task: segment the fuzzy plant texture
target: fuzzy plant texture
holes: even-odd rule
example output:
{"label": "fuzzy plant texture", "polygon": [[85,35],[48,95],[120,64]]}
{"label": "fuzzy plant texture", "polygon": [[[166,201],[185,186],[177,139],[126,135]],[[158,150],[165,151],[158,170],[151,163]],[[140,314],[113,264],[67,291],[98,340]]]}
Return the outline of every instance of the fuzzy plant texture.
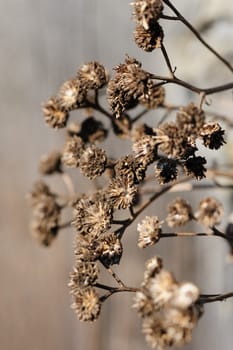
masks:
{"label": "fuzzy plant texture", "polygon": [[[133,306],[142,320],[142,331],[149,346],[158,350],[173,346],[180,346],[190,341],[195,327],[204,310],[204,304],[232,297],[233,293],[215,295],[202,295],[198,287],[190,282],[178,282],[172,273],[164,269],[162,259],[156,256],[146,262],[143,281],[139,287],[131,287],[124,283],[111,267],[115,264],[120,264],[123,252],[122,237],[142,212],[145,216],[137,225],[138,236],[137,243],[140,249],[159,244],[160,240],[167,237],[188,236],[219,236],[228,243],[231,255],[233,250],[233,225],[229,224],[226,230],[222,231],[218,228],[224,212],[222,204],[214,197],[201,198],[198,206],[194,209],[185,199],[178,197],[167,205],[167,213],[162,217],[147,215],[147,208],[168,191],[177,187],[182,194],[182,186],[189,184],[191,192],[200,186],[200,180],[207,178],[210,188],[223,187],[215,178],[219,175],[232,179],[232,171],[208,167],[206,157],[201,154],[200,145],[215,151],[224,146],[226,137],[224,128],[231,128],[232,124],[228,117],[204,111],[207,96],[232,89],[232,82],[203,89],[177,77],[164,44],[166,21],[182,22],[202,44],[222,63],[222,67],[233,72],[233,66],[204,40],[200,34],[169,0],[140,0],[132,2],[133,18],[136,24],[134,39],[139,48],[147,52],[161,50],[168,73],[164,77],[144,70],[142,63],[135,58],[126,55],[121,63],[115,67],[112,75],[100,62],[93,61],[82,64],[73,78],[64,82],[57,93],[43,104],[44,121],[51,128],[65,130],[65,141],[62,150],[51,152],[41,158],[38,168],[41,176],[59,175],[67,188],[67,193],[58,193],[43,180],[36,182],[28,197],[33,210],[31,229],[33,235],[44,247],[53,244],[60,231],[72,226],[75,231],[74,248],[74,266],[70,275],[69,286],[72,299],[72,307],[79,320],[92,322],[97,320],[104,302],[117,292],[130,292],[135,294]],[[166,87],[170,84],[176,84],[193,92],[198,102],[191,101],[186,105],[171,105],[166,98]],[[101,146],[107,138],[128,139],[132,146],[131,151],[118,159]],[[80,171],[82,175],[93,182],[94,192],[82,193],[74,184],[75,171]],[[118,287],[101,284],[100,268],[101,264],[112,277]],[[182,226],[196,220],[204,229],[200,232],[182,232]],[[163,111],[163,119],[154,117],[152,126],[142,121],[148,112],[153,113],[157,110]],[[69,209],[71,214],[68,222],[63,220],[63,211]],[[73,111],[81,111],[84,116],[75,121]],[[164,232],[164,223],[171,228],[171,232]],[[167,120],[171,113],[176,117]],[[164,28],[160,25],[163,19]]]}

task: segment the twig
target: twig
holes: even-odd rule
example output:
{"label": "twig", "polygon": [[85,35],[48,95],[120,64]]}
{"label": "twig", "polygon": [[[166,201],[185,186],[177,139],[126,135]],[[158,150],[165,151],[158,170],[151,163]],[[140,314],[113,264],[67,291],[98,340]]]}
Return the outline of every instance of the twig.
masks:
{"label": "twig", "polygon": [[[197,30],[193,27],[189,21],[185,19],[173,4],[168,0],[163,0],[166,5],[173,11],[181,22],[190,30],[205,47],[213,54],[226,66],[230,69],[231,72],[233,72],[233,68],[231,64],[224,58],[213,48],[205,41]],[[171,17],[170,19],[174,20],[175,19]]]}

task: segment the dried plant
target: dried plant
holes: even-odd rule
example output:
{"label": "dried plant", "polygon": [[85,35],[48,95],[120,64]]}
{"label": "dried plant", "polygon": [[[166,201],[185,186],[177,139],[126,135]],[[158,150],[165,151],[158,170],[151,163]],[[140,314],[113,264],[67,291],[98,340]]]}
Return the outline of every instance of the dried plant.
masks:
{"label": "dried plant", "polygon": [[[209,45],[169,0],[139,0],[132,3],[136,28],[134,34],[135,41],[139,48],[147,52],[161,50],[168,70],[168,76],[162,76],[146,71],[137,59],[126,55],[125,61],[114,68],[114,73],[111,78],[105,67],[100,62],[89,62],[82,65],[73,78],[63,83],[57,94],[49,99],[43,106],[44,121],[53,129],[66,129],[66,138],[63,150],[52,152],[41,158],[39,169],[41,175],[51,176],[57,173],[64,181],[68,190],[67,194],[53,192],[43,180],[36,183],[29,196],[33,210],[32,233],[45,247],[51,245],[60,231],[72,225],[75,231],[74,250],[74,266],[70,276],[69,288],[73,299],[72,307],[81,321],[95,321],[100,314],[102,305],[113,293],[130,292],[135,294],[133,305],[142,319],[142,331],[148,344],[155,349],[161,350],[172,345],[179,346],[191,341],[193,330],[203,312],[204,304],[232,297],[233,293],[203,295],[194,284],[187,282],[178,282],[172,274],[163,268],[162,260],[157,256],[147,261],[142,285],[137,287],[128,287],[114,272],[112,265],[120,263],[123,252],[122,238],[131,224],[138,219],[139,214],[144,213],[146,217],[137,224],[138,238],[138,248],[144,248],[157,244],[162,238],[190,236],[222,237],[229,245],[231,255],[233,251],[233,234],[231,222],[224,233],[218,227],[223,215],[223,205],[213,197],[201,198],[198,208],[194,208],[185,199],[178,197],[168,204],[168,213],[161,218],[147,215],[147,208],[159,198],[172,189],[181,191],[188,183],[190,191],[206,186],[195,182],[207,178],[209,188],[232,188],[232,185],[221,185],[217,180],[218,175],[232,179],[232,171],[209,167],[199,145],[198,140],[207,148],[215,151],[225,145],[225,131],[220,124],[230,128],[233,124],[226,116],[219,116],[205,111],[206,96],[233,89],[233,82],[203,89],[178,78],[164,44],[166,21],[181,21],[206,48],[233,73],[233,66]],[[167,101],[165,87],[169,84],[175,84],[191,91],[200,99],[198,103],[191,101],[185,106],[173,106]],[[131,140],[132,151],[118,159],[100,146],[105,139],[114,137]],[[93,193],[82,193],[74,184],[69,168],[79,168],[82,175],[92,181],[96,189]],[[164,118],[150,125],[138,121],[145,116],[148,111],[164,110]],[[203,232],[183,232],[178,229],[190,221],[196,221],[203,226]],[[102,284],[99,265],[103,266],[116,282],[118,287]],[[83,109],[87,115],[81,123],[70,121],[70,112]],[[73,214],[69,222],[62,222],[61,215],[67,207]],[[99,97],[99,90],[105,92],[109,109],[105,108]],[[175,110],[176,116],[172,122],[165,119]],[[95,118],[96,111],[106,119],[106,123]],[[163,227],[165,222],[174,231],[166,233]],[[152,190],[147,187],[151,182],[155,184]],[[168,9],[173,12],[173,16],[165,14]],[[140,111],[133,117],[134,110]]]}

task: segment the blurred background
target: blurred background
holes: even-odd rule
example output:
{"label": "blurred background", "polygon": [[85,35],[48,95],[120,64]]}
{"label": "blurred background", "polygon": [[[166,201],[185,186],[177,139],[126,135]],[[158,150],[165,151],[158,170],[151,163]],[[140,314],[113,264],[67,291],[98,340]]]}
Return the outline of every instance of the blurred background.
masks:
{"label": "blurred background", "polygon": [[[1,294],[0,301],[0,348],[4,350],[75,350],[79,349],[96,350],[141,350],[147,348],[140,330],[140,321],[132,307],[132,295],[122,294],[114,296],[105,303],[99,320],[93,324],[84,324],[77,320],[70,306],[70,298],[67,286],[68,276],[73,264],[73,231],[63,231],[49,248],[40,247],[32,238],[29,231],[30,210],[24,197],[38,177],[37,171],[38,160],[42,154],[63,146],[65,133],[49,129],[45,124],[41,114],[41,103],[56,92],[61,83],[74,75],[82,63],[96,60],[104,64],[109,71],[124,60],[126,54],[141,60],[144,68],[154,73],[167,74],[160,52],[146,53],[137,48],[133,40],[134,23],[131,19],[132,7],[124,0],[55,0],[25,1],[2,0],[0,4],[1,88],[1,120],[0,137],[2,145],[0,149],[1,168],[0,253]],[[156,254],[162,256],[166,268],[173,271],[179,280],[190,280],[200,286],[202,293],[216,293],[233,290],[233,265],[226,263],[227,245],[217,238],[187,238],[162,241],[159,245],[142,252],[137,248],[135,236],[137,221],[123,240],[125,252],[122,262],[116,271],[128,285],[136,286],[142,282],[145,259]],[[201,87],[219,85],[233,80],[231,73],[192,36],[181,23],[161,21],[165,32],[165,44],[173,65],[177,67],[177,75]],[[206,40],[233,63],[233,13],[232,0],[187,1],[177,0],[173,3],[202,33]],[[216,349],[232,350],[233,299],[225,302],[207,305],[205,313],[194,332],[192,343],[186,346],[186,350]],[[232,117],[233,105],[232,90],[209,97],[210,109]],[[184,89],[170,85],[167,89],[167,100],[172,103],[185,104],[198,99]],[[213,195],[224,203],[225,212],[223,228],[232,209],[231,193],[217,190]],[[154,206],[149,207],[148,213],[163,216],[168,200],[173,198],[175,194],[169,193]],[[229,132],[228,143],[217,156],[219,162],[232,162],[232,143]],[[124,155],[129,144],[110,142],[107,150],[109,155]],[[201,198],[211,193],[183,194],[195,207]],[[83,186],[89,186],[81,176],[75,181]],[[77,111],[77,119],[83,113]],[[153,120],[154,111],[149,117]]]}

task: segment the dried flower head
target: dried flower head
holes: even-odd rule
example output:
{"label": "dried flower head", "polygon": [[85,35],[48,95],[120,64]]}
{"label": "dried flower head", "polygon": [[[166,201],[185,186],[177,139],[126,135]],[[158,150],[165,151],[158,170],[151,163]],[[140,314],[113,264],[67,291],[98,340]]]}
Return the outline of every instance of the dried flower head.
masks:
{"label": "dried flower head", "polygon": [[197,308],[193,307],[185,311],[177,309],[166,308],[156,313],[155,313],[153,317],[148,317],[144,318],[142,326],[142,331],[149,346],[158,350],[163,350],[168,347],[175,346],[175,347],[182,346],[187,343],[191,341],[192,336],[192,332],[197,323],[199,316]]}
{"label": "dried flower head", "polygon": [[93,179],[100,175],[104,172],[107,161],[106,151],[93,145],[92,145],[88,147],[82,152],[79,165],[80,166],[80,170],[82,174],[90,179]]}
{"label": "dried flower head", "polygon": [[42,244],[46,246],[50,245],[51,243],[58,233],[61,213],[61,207],[57,203],[55,199],[55,195],[52,194],[47,186],[43,186],[43,183],[41,183],[36,186],[36,189],[32,192],[31,197],[31,203],[33,207],[33,216],[31,224],[31,232],[34,237]]}
{"label": "dried flower head", "polygon": [[40,180],[40,181],[35,182],[32,189],[28,195],[27,194],[27,198],[29,201],[31,206],[34,208],[41,202],[41,198],[43,198],[49,196],[53,196],[51,191],[49,187],[44,181]]}
{"label": "dried flower head", "polygon": [[158,129],[155,129],[157,136],[157,142],[159,146],[159,149],[167,155],[174,158],[182,158],[185,153],[186,155],[187,149],[187,142],[188,144],[187,136],[183,131],[176,123],[172,122],[167,122],[169,123],[164,123],[160,125]]}
{"label": "dried flower head", "polygon": [[161,227],[162,222],[161,222],[157,216],[146,216],[144,220],[142,220],[142,222],[137,225],[137,231],[139,232],[138,245],[140,248],[144,248],[156,244],[159,240],[162,232]]}
{"label": "dried flower head", "polygon": [[219,224],[223,215],[224,210],[222,204],[217,200],[211,197],[206,197],[208,198],[204,198],[199,204],[199,207],[197,212],[195,216],[200,223],[208,227],[214,227],[214,226]]}
{"label": "dried flower head", "polygon": [[79,135],[83,140],[86,144],[86,142],[93,143],[102,142],[106,137],[108,133],[107,129],[105,129],[103,123],[97,120],[93,117],[92,116],[87,118],[82,122],[80,130]]}
{"label": "dried flower head", "polygon": [[126,57],[124,64],[118,65],[115,69],[116,73],[114,78],[110,80],[108,85],[107,92],[107,98],[111,109],[113,113],[115,113],[117,117],[120,117],[122,113],[126,110],[136,106],[135,105],[138,103],[138,98],[144,94],[145,88],[148,82],[149,77],[148,73],[141,69],[141,63],[134,58]]}
{"label": "dried flower head", "polygon": [[196,177],[197,180],[200,180],[205,177],[206,167],[205,169],[204,164],[206,164],[206,160],[204,157],[198,156],[196,157],[190,157],[185,161],[184,165],[184,169],[187,175],[191,175],[195,177]]}
{"label": "dried flower head", "polygon": [[44,115],[45,121],[50,127],[55,128],[63,128],[66,126],[69,116],[68,112],[61,106],[59,100],[55,97],[51,97],[48,101],[48,102],[44,104],[42,110]]}
{"label": "dried flower head", "polygon": [[40,160],[39,167],[39,172],[43,175],[49,175],[53,174],[57,172],[59,173],[62,171],[61,166],[61,153],[57,151],[54,151],[42,156]]}
{"label": "dried flower head", "polygon": [[153,163],[157,156],[157,147],[158,149],[157,142],[156,137],[155,137],[151,135],[145,135],[140,138],[139,138],[133,143],[132,148],[134,154],[136,159],[139,161],[146,167],[150,164]]}
{"label": "dried flower head", "polygon": [[218,123],[208,123],[204,124],[200,131],[200,136],[202,139],[205,146],[211,149],[215,149],[216,150],[220,148],[224,143],[226,143],[223,137],[223,136],[225,132]]}
{"label": "dried flower head", "polygon": [[58,93],[58,100],[61,107],[68,111],[76,108],[80,106],[84,103],[86,96],[86,90],[84,86],[80,80],[78,79],[72,79],[63,83]]}
{"label": "dried flower head", "polygon": [[101,307],[101,303],[98,295],[95,289],[91,287],[87,287],[87,288],[78,289],[73,296],[74,297],[74,301],[72,305],[71,305],[80,321],[87,321],[91,322],[97,320],[98,317],[100,313]]}
{"label": "dried flower head", "polygon": [[99,260],[107,267],[114,264],[119,264],[123,251],[123,249],[122,244],[120,240],[115,234],[110,232],[111,233],[106,233],[101,236],[99,240],[98,253],[99,251]]}
{"label": "dried flower head", "polygon": [[134,8],[134,16],[137,22],[144,27],[145,30],[148,30],[151,24],[152,23],[157,21],[160,17],[162,13],[163,9],[163,2],[160,0],[135,0],[132,4]]}
{"label": "dried flower head", "polygon": [[163,267],[163,263],[161,258],[156,256],[154,256],[146,262],[145,266],[146,268],[144,274],[144,284],[148,284],[147,283],[151,278],[155,276],[160,272]]}
{"label": "dried flower head", "polygon": [[155,84],[149,81],[147,85],[147,90],[144,95],[142,95],[139,99],[140,103],[148,109],[155,109],[162,105],[164,103],[165,97],[165,90],[163,87],[159,87]]}
{"label": "dried flower head", "polygon": [[98,238],[100,234],[106,232],[110,227],[112,216],[112,210],[109,203],[105,200],[93,201],[87,198],[88,199],[80,199],[76,205],[74,211],[74,215],[73,224],[78,232],[84,236],[90,236],[88,237]]}
{"label": "dried flower head", "polygon": [[98,277],[99,271],[97,263],[89,262],[76,262],[76,263],[71,274],[70,272],[70,278],[69,283],[68,285],[72,294],[75,294],[78,289],[90,286],[95,283]]}
{"label": "dried flower head", "polygon": [[181,108],[177,114],[176,119],[177,124],[179,129],[181,129],[186,136],[190,136],[197,137],[199,134],[200,130],[203,126],[205,122],[205,116],[204,112],[197,107],[194,103],[190,103],[189,105]]}
{"label": "dried flower head", "polygon": [[79,263],[80,261],[87,262],[93,262],[97,260],[98,260],[99,256],[98,247],[98,242],[91,236],[84,236],[78,233],[77,233],[75,237],[74,246],[74,251],[76,259]]}
{"label": "dried flower head", "polygon": [[83,141],[80,137],[76,136],[75,136],[68,138],[68,139],[65,145],[62,157],[62,162],[66,165],[70,167],[78,167],[79,165],[81,156],[84,151],[85,147],[85,145]]}
{"label": "dried flower head", "polygon": [[169,227],[174,227],[181,226],[185,224],[191,220],[193,216],[192,211],[192,209],[189,203],[185,200],[181,198],[176,198],[174,201],[169,204],[168,209],[168,215],[166,219],[167,223]]}
{"label": "dried flower head", "polygon": [[101,88],[107,83],[108,79],[108,75],[103,65],[95,61],[87,63],[86,63],[79,68],[78,73],[78,77],[86,88],[89,89],[96,89],[94,90]]}
{"label": "dried flower head", "polygon": [[173,159],[165,158],[160,158],[155,167],[155,176],[160,184],[164,184],[169,182],[172,181],[176,180],[178,172],[177,167],[177,161]]}
{"label": "dried flower head", "polygon": [[132,181],[132,177],[128,175],[124,176],[118,176],[110,181],[106,191],[108,199],[110,205],[116,209],[124,209],[128,208],[135,203],[136,198],[138,189],[136,185],[134,185]]}
{"label": "dried flower head", "polygon": [[133,183],[133,184],[137,184],[141,182],[145,177],[146,170],[146,166],[140,161],[141,160],[134,157],[136,156],[131,155],[127,155],[127,156],[120,158],[117,162],[114,168],[115,173],[117,178],[118,177],[127,177],[127,181],[129,181]]}
{"label": "dried flower head", "polygon": [[191,283],[178,283],[171,273],[162,268],[162,260],[155,257],[147,263],[144,279],[141,290],[136,293],[134,306],[137,310],[139,314],[143,319],[142,331],[145,335],[146,340],[149,345],[157,349],[162,350],[168,346],[177,346],[182,345],[190,341],[193,329],[195,327],[200,316],[200,310],[196,303],[199,297],[199,291],[197,287]]}
{"label": "dried flower head", "polygon": [[170,301],[171,305],[179,309],[186,309],[196,302],[198,300],[200,292],[198,288],[192,283],[188,282],[184,282],[178,285],[178,287]]}
{"label": "dried flower head", "polygon": [[139,48],[140,48],[147,52],[150,52],[157,48],[161,48],[161,45],[163,40],[164,34],[162,28],[157,22],[152,22],[147,30],[142,25],[138,25],[134,33],[134,37],[135,41]]}

